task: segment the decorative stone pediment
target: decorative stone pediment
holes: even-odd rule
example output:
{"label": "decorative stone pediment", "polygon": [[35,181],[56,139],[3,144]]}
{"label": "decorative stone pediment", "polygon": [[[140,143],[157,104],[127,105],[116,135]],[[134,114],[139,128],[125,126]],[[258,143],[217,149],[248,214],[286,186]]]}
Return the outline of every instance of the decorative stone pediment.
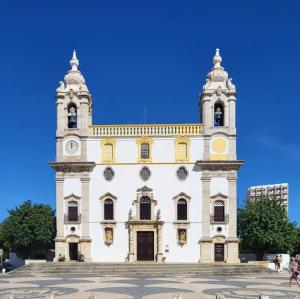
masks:
{"label": "decorative stone pediment", "polygon": [[146,193],[153,192],[153,189],[150,188],[146,186],[144,186],[138,189],[137,190],[138,193]]}
{"label": "decorative stone pediment", "polygon": [[76,195],[73,193],[72,193],[69,195],[64,197],[65,200],[74,199],[78,200],[82,198],[81,197]]}
{"label": "decorative stone pediment", "polygon": [[210,198],[213,199],[220,199],[218,198],[226,199],[229,197],[225,195],[219,192],[219,193],[216,194],[211,196]]}
{"label": "decorative stone pediment", "polygon": [[108,192],[106,193],[99,198],[100,200],[104,200],[108,198],[113,199],[111,200],[115,200],[118,198],[109,192]]}
{"label": "decorative stone pediment", "polygon": [[183,198],[187,200],[188,202],[191,198],[191,197],[185,193],[183,192],[180,193],[172,198],[174,199],[172,200],[177,200],[181,198]]}

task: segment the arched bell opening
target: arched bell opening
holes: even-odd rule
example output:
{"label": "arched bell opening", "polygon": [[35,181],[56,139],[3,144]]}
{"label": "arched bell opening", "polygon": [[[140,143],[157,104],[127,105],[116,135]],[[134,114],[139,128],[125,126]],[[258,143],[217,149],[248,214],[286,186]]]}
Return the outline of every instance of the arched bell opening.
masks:
{"label": "arched bell opening", "polygon": [[68,114],[68,128],[77,128],[77,108],[75,104],[73,103],[72,103],[68,105],[68,110],[67,108]]}
{"label": "arched bell opening", "polygon": [[215,127],[224,126],[224,106],[222,102],[216,102],[214,106],[214,125]]}

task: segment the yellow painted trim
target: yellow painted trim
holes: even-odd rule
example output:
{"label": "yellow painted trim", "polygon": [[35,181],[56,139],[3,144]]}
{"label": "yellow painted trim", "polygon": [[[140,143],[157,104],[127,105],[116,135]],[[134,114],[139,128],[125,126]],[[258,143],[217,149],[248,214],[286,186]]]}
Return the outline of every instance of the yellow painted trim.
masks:
{"label": "yellow painted trim", "polygon": [[140,136],[138,137],[147,136],[188,136],[203,135],[203,125],[200,123],[196,123],[192,124],[139,124],[117,125],[89,125],[89,136],[109,137],[114,136]]}
{"label": "yellow painted trim", "polygon": [[212,140],[212,150],[215,152],[220,154],[225,152],[227,148],[227,140],[224,138],[218,137],[213,139]]}
{"label": "yellow painted trim", "polygon": [[210,154],[209,159],[210,160],[228,160],[228,155],[226,154]]}
{"label": "yellow painted trim", "polygon": [[[190,141],[188,137],[186,136],[180,136],[176,138],[175,143],[175,161],[177,162],[186,163],[184,162],[189,162],[189,153]],[[180,145],[181,143],[185,143],[186,145],[186,156],[183,160],[180,156]]]}
{"label": "yellow painted trim", "polygon": [[[136,142],[138,146],[138,155],[137,159],[138,163],[151,163],[152,161],[152,149],[153,139],[151,137],[147,136],[142,136],[136,140]],[[141,146],[144,142],[145,143],[149,144],[149,158],[147,159],[143,159],[141,156]]]}
{"label": "yellow painted trim", "polygon": [[[110,164],[111,163],[115,163],[115,154],[116,142],[115,138],[111,138],[105,138],[101,140],[102,158],[102,163]],[[112,159],[107,159],[105,156],[105,145],[107,145],[108,144],[112,144]]]}

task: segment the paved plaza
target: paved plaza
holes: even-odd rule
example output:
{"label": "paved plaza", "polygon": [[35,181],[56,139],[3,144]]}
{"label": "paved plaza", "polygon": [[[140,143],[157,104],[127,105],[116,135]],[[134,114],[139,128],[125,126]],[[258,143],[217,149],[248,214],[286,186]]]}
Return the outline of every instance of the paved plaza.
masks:
{"label": "paved plaza", "polygon": [[186,276],[137,277],[135,276],[124,277],[110,276],[68,275],[60,275],[44,277],[35,277],[24,275],[20,275],[16,274],[1,275],[0,284],[0,298],[57,298],[94,299],[98,298],[117,299],[171,299],[175,298],[190,299],[210,299],[215,298],[217,293],[224,294],[226,298],[257,298],[261,295],[266,295],[272,298],[282,299],[295,298],[300,298],[300,288],[294,283],[290,288],[288,284],[289,273],[272,273],[267,276],[251,277],[216,276],[200,277],[184,275]]}

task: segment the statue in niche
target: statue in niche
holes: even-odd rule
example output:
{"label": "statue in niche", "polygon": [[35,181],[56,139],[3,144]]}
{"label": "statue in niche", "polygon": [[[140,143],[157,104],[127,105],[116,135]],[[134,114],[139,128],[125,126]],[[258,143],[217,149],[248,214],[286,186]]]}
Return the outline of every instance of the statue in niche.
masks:
{"label": "statue in niche", "polygon": [[113,229],[111,228],[105,228],[105,243],[108,245],[112,244],[113,240]]}
{"label": "statue in niche", "polygon": [[185,244],[186,242],[186,230],[184,229],[179,229],[178,232],[178,240],[179,244]]}

